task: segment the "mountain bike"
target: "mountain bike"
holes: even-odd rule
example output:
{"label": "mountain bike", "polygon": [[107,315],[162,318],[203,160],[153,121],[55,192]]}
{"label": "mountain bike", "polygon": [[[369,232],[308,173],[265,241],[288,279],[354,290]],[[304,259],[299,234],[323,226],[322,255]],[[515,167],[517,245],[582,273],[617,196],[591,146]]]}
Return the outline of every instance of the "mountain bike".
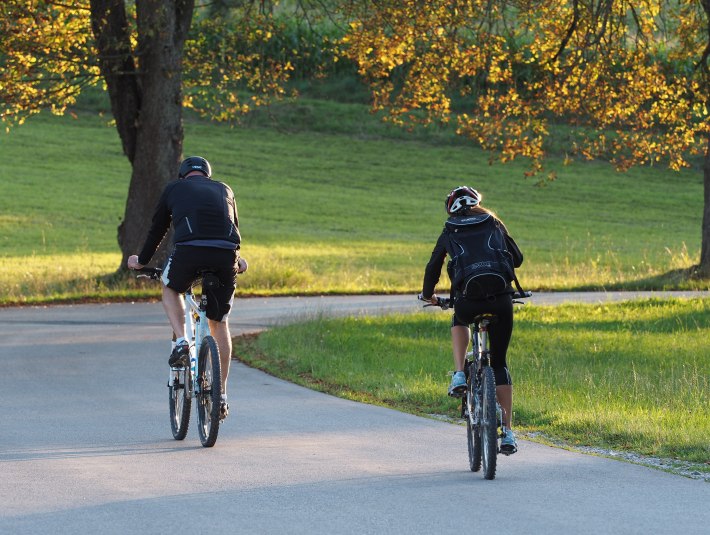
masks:
{"label": "mountain bike", "polygon": [[[177,440],[183,440],[187,435],[190,419],[190,414],[193,398],[195,401],[200,441],[204,447],[212,447],[216,442],[219,430],[220,420],[221,384],[221,368],[219,351],[215,339],[211,336],[206,315],[208,297],[207,290],[214,285],[218,285],[219,281],[213,272],[203,271],[199,279],[184,293],[185,307],[185,322],[190,348],[189,367],[170,367],[168,380],[170,421],[173,437]],[[161,280],[162,268],[144,268],[136,271],[142,272],[138,277],[145,277],[155,280]],[[201,298],[197,299],[194,292],[194,287],[201,283]],[[173,334],[172,348],[176,343]]]}
{"label": "mountain bike", "polygon": [[[501,450],[499,442],[507,430],[503,423],[503,410],[497,400],[494,371],[490,364],[490,351],[488,329],[498,318],[493,314],[482,314],[475,317],[473,322],[469,327],[471,331],[471,350],[465,354],[464,371],[466,378],[466,391],[461,403],[461,418],[466,421],[469,465],[471,471],[476,472],[483,469],[484,478],[490,480],[495,478],[498,452],[508,456],[511,452]],[[438,297],[436,305],[430,303],[424,306],[439,306],[443,311],[452,307],[451,299]],[[533,293],[520,291],[513,295],[513,303],[522,304],[518,299],[530,297]]]}

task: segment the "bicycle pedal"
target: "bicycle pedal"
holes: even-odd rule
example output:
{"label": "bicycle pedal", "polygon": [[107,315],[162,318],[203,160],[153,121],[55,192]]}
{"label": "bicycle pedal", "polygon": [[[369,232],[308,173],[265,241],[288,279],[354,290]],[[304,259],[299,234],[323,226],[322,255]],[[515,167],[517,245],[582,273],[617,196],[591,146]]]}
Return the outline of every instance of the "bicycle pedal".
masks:
{"label": "bicycle pedal", "polygon": [[465,397],[466,392],[466,388],[465,387],[461,387],[461,388],[450,391],[448,393],[449,396],[455,398],[461,398]]}

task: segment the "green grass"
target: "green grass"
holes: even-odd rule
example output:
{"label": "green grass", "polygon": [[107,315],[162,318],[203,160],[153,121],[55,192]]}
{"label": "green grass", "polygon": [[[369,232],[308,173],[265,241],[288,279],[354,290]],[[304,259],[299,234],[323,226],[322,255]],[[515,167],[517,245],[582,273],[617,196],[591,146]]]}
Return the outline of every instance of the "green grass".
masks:
{"label": "green grass", "polygon": [[[525,162],[489,166],[488,155],[454,138],[445,129],[419,131],[410,135],[369,116],[364,105],[302,101],[245,118],[241,126],[214,125],[194,120],[186,122],[185,152],[204,154],[212,161],[216,176],[230,184],[236,192],[244,241],[243,255],[250,260],[251,271],[239,281],[243,294],[418,292],[423,270],[444,219],[442,198],[454,186],[467,182],[482,191],[486,203],[504,219],[527,257],[518,275],[526,286],[536,289],[707,288],[707,282],[684,279],[681,271],[698,262],[702,205],[702,178],[699,170],[675,173],[659,168],[637,169],[621,175],[604,163],[576,163],[566,167],[553,160],[560,178],[544,187],[535,187],[536,179],[524,179]],[[131,170],[108,118],[79,111],[77,118],[38,116],[1,137],[0,160],[14,164],[6,169],[0,190],[0,303],[70,299],[85,296],[157,295],[157,288],[109,278],[120,260],[115,231],[122,218]]]}
{"label": "green grass", "polygon": [[[710,335],[710,299],[692,300],[647,300],[600,306],[586,305],[566,305],[555,307],[528,306],[516,310],[514,333],[508,360],[515,386],[514,427],[525,432],[535,432],[576,445],[594,446],[703,463],[710,462],[710,360],[706,343]],[[295,382],[355,400],[381,404],[420,414],[442,414],[457,418],[460,404],[445,395],[452,363],[449,333],[450,315],[436,312],[378,317],[335,319],[316,318],[308,322],[271,329],[255,338],[238,339],[234,353],[250,365]]]}

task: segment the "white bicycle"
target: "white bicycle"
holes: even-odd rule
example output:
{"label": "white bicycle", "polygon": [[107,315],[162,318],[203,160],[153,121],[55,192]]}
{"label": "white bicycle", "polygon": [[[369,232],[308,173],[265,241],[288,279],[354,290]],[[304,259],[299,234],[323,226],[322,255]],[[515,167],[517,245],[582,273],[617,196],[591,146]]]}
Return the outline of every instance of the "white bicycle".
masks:
{"label": "white bicycle", "polygon": [[[204,447],[212,447],[216,442],[219,430],[220,420],[221,384],[221,367],[219,351],[216,341],[211,335],[206,314],[209,288],[220,284],[215,274],[209,271],[203,271],[199,279],[184,293],[185,307],[185,324],[190,346],[190,359],[189,368],[171,366],[168,379],[170,420],[173,437],[177,440],[183,440],[187,435],[190,419],[192,400],[196,399],[196,408],[200,441]],[[141,276],[160,281],[162,268],[141,268]],[[198,301],[192,289],[201,282],[201,297]]]}

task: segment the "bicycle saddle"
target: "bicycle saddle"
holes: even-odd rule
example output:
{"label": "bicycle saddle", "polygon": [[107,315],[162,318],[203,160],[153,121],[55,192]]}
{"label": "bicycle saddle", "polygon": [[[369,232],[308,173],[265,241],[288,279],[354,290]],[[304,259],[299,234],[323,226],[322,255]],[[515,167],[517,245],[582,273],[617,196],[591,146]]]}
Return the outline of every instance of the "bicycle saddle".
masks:
{"label": "bicycle saddle", "polygon": [[484,313],[474,317],[474,323],[479,324],[485,321],[489,324],[492,324],[497,322],[498,318],[498,316],[494,314],[488,313]]}

